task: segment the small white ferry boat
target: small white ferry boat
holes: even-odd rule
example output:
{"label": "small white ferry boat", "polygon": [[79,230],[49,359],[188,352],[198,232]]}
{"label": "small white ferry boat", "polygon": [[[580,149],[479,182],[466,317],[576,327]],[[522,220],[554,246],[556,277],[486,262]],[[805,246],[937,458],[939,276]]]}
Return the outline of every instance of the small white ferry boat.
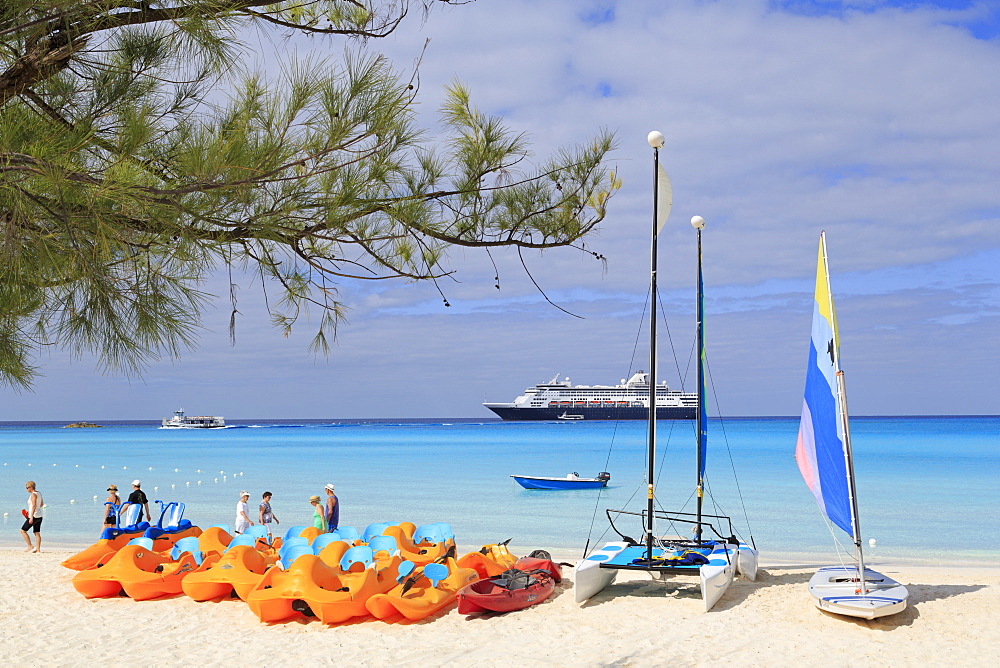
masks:
{"label": "small white ferry boat", "polygon": [[173,417],[169,418],[163,418],[161,422],[161,428],[179,428],[183,429],[204,428],[223,428],[226,426],[223,416],[186,416],[182,408],[174,412]]}

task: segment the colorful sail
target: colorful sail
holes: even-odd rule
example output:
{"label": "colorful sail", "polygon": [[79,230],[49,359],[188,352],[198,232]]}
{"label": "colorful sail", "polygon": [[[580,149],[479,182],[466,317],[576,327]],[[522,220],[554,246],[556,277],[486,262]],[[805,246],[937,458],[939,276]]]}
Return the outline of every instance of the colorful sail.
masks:
{"label": "colorful sail", "polygon": [[853,537],[850,495],[846,464],[842,414],[843,408],[836,377],[839,370],[839,341],[833,299],[829,284],[824,233],[820,237],[812,331],[803,405],[795,456],[800,471],[823,513],[836,525]]}

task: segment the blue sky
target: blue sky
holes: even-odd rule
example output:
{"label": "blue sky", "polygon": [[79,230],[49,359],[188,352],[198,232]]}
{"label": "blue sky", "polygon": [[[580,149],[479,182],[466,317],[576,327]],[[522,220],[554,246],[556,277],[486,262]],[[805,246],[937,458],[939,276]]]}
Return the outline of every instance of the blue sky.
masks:
{"label": "blue sky", "polygon": [[[1000,270],[1000,86],[1000,9],[995,2],[729,2],[632,0],[628,2],[482,0],[467,6],[433,10],[426,22],[412,21],[390,39],[370,43],[406,70],[431,38],[421,69],[420,122],[434,132],[443,86],[456,78],[468,84],[479,107],[529,135],[541,157],[560,146],[583,142],[603,126],[616,131],[621,147],[611,156],[624,182],[591,246],[608,258],[607,267],[569,248],[527,256],[529,268],[551,299],[584,319],[570,317],[545,303],[512,254],[496,254],[502,290],[493,288],[493,268],[485,254],[457,249],[449,259],[459,281],[443,285],[452,308],[445,308],[433,287],[403,283],[341,285],[351,310],[330,359],[315,359],[305,351],[311,332],[303,325],[286,339],[270,327],[258,289],[243,279],[236,347],[229,346],[227,304],[207,313],[199,349],[153,365],[142,380],[100,374],[93,362],[52,351],[39,358],[45,374],[32,395],[0,388],[0,419],[155,419],[177,408],[232,417],[489,417],[480,402],[510,399],[527,386],[561,373],[576,383],[613,383],[644,366],[645,350],[634,350],[645,294],[651,172],[646,133],[657,128],[668,138],[660,156],[674,184],[674,206],[660,245],[662,295],[680,368],[668,349],[660,374],[677,387],[685,375],[693,327],[694,234],[687,222],[694,213],[705,217],[708,351],[721,412],[728,415],[795,415],[800,408],[818,233],[827,230],[852,410],[858,414],[996,414],[1000,405]],[[283,53],[343,53],[343,42],[310,39],[278,44]],[[221,281],[205,287],[221,297],[228,292]]]}

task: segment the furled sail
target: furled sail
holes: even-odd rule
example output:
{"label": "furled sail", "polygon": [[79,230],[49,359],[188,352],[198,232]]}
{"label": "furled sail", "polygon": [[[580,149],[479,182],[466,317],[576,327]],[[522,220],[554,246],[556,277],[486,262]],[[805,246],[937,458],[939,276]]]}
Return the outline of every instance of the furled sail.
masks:
{"label": "furled sail", "polygon": [[697,424],[698,428],[697,453],[699,487],[698,492],[701,499],[702,491],[701,486],[705,475],[707,460],[707,437],[708,421],[707,416],[706,367],[704,336],[704,288],[700,236],[699,237],[698,257],[697,298],[698,302],[696,308],[698,324],[698,370],[697,379],[698,409]]}
{"label": "furled sail", "polygon": [[795,456],[800,471],[823,513],[836,525],[855,538],[852,526],[851,502],[845,452],[844,421],[840,418],[844,409],[836,377],[840,367],[837,324],[826,259],[825,233],[820,236],[813,320],[804,398]]}

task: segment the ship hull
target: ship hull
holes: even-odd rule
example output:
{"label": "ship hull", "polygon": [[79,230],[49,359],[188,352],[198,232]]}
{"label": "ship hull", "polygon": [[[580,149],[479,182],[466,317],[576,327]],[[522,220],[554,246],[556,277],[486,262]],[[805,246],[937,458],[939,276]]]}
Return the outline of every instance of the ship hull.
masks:
{"label": "ship hull", "polygon": [[[564,407],[552,408],[526,408],[486,406],[504,421],[556,421],[570,409],[573,415],[582,415],[584,420],[648,420],[648,410],[644,407],[573,407],[569,409]],[[696,416],[696,407],[692,406],[657,407],[657,420],[693,420]]]}

